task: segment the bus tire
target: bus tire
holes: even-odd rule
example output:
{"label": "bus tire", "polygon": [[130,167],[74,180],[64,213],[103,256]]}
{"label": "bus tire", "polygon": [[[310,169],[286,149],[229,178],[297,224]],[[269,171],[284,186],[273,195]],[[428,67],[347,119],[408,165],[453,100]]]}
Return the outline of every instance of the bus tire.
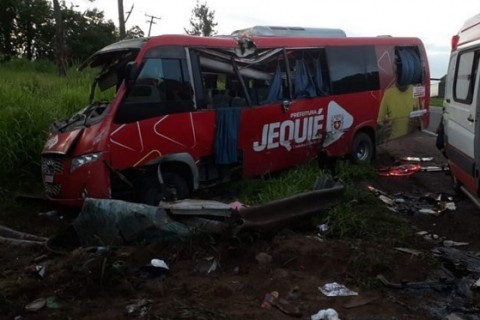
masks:
{"label": "bus tire", "polygon": [[374,147],[373,142],[370,136],[367,133],[361,132],[355,135],[352,145],[351,154],[351,159],[352,163],[357,164],[370,163],[374,156]]}
{"label": "bus tire", "polygon": [[181,176],[172,172],[165,172],[163,175],[164,185],[160,184],[157,177],[151,177],[145,178],[142,189],[141,202],[147,204],[157,206],[162,201],[171,201],[184,199],[189,197],[190,193],[190,189],[186,180]]}

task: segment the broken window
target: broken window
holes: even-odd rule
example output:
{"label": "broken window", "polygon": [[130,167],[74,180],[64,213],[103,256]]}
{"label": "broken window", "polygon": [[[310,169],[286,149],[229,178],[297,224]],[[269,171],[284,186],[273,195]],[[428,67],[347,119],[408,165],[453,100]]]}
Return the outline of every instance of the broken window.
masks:
{"label": "broken window", "polygon": [[189,73],[185,56],[184,49],[180,47],[166,47],[164,48],[157,48],[150,52],[144,60],[137,78],[127,94],[126,99],[120,107],[116,116],[117,123],[126,123],[168,114],[193,111],[194,110],[193,89],[188,76]]}

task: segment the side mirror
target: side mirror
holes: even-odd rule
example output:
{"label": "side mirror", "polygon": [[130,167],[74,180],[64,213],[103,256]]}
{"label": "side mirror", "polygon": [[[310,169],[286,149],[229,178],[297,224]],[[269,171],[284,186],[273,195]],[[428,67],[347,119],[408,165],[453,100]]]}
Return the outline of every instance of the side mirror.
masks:
{"label": "side mirror", "polygon": [[138,67],[136,63],[137,62],[132,61],[130,62],[128,62],[125,66],[124,72],[125,78],[125,83],[128,89],[129,88],[134,84],[134,83],[138,74]]}

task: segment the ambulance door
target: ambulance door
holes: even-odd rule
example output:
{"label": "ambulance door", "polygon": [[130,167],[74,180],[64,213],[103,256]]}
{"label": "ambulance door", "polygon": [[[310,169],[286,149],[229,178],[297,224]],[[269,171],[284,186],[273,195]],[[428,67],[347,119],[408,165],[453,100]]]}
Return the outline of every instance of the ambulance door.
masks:
{"label": "ambulance door", "polygon": [[477,73],[478,65],[478,54],[472,50],[459,52],[457,58],[453,55],[450,63],[445,100],[445,129],[447,136],[447,154],[449,161],[462,171],[461,179],[471,181],[462,181],[463,184],[471,186],[476,171],[479,166],[475,164],[475,153],[478,153],[478,147],[475,151],[475,134],[478,130],[476,122],[477,116],[477,110],[476,106],[478,99],[478,90],[474,90],[478,85]]}

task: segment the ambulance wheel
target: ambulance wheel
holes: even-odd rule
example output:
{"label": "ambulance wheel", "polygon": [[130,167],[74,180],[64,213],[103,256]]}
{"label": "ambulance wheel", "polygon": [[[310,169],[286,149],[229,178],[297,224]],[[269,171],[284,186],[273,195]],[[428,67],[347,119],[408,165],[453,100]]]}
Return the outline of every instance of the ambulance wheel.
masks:
{"label": "ambulance wheel", "polygon": [[374,147],[373,142],[370,136],[363,132],[359,132],[355,137],[352,144],[351,155],[351,159],[352,163],[356,164],[369,163],[371,162],[374,156]]}
{"label": "ambulance wheel", "polygon": [[151,177],[145,178],[142,188],[141,195],[141,202],[151,205],[157,206],[162,201],[173,201],[187,198],[191,194],[186,180],[178,174],[170,172],[167,172],[163,174],[164,185],[160,184],[157,177]]}

